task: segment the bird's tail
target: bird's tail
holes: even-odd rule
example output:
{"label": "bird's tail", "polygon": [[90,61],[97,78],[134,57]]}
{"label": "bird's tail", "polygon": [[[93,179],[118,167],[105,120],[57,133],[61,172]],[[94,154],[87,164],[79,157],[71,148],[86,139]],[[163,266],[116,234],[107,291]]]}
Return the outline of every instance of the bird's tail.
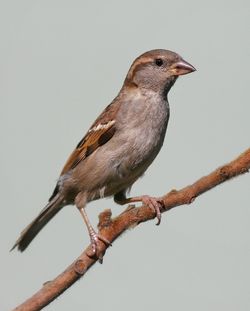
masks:
{"label": "bird's tail", "polygon": [[14,245],[11,250],[13,250],[16,246],[20,251],[24,251],[31,242],[35,237],[48,222],[59,212],[64,205],[63,202],[63,198],[61,198],[59,192],[44,208],[38,216],[21,232],[20,236]]}

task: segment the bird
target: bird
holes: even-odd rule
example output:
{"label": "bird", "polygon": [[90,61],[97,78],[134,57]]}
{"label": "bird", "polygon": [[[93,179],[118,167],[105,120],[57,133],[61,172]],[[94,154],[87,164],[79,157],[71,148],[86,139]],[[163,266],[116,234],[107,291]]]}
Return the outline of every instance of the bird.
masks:
{"label": "bird", "polygon": [[75,205],[80,212],[87,227],[94,256],[98,254],[98,240],[110,246],[111,242],[95,231],[88,218],[85,208],[88,202],[107,197],[113,197],[115,202],[121,205],[134,202],[141,202],[154,210],[159,224],[161,219],[161,199],[147,195],[127,197],[132,185],[142,176],[158,154],[163,144],[166,132],[170,114],[168,98],[168,94],[178,77],[195,71],[196,69],[178,54],[169,50],[161,49],[155,49],[144,53],[135,59],[128,72],[120,91],[113,101],[108,105],[95,121],[73,151],[66,162],[57,181],[56,186],[47,204],[38,215],[21,233],[11,250],[17,247],[19,251],[24,251],[35,237],[48,222],[66,205]]}

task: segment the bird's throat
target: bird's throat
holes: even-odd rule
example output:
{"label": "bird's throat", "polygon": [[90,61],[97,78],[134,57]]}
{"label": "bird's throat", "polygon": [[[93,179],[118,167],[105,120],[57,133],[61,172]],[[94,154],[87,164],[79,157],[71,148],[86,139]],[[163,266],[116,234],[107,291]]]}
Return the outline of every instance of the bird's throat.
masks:
{"label": "bird's throat", "polygon": [[169,77],[166,82],[163,89],[162,94],[163,99],[166,100],[167,100],[167,97],[169,92],[171,88],[174,84],[176,81],[178,77],[176,76],[171,76],[173,77]]}

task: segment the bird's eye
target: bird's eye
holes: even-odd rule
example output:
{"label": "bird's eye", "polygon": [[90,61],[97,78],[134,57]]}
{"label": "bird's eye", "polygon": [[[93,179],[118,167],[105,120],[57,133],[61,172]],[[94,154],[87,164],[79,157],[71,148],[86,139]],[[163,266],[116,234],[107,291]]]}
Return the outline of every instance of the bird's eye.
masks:
{"label": "bird's eye", "polygon": [[160,67],[161,66],[163,65],[163,60],[161,58],[157,58],[156,60],[155,58],[155,64]]}

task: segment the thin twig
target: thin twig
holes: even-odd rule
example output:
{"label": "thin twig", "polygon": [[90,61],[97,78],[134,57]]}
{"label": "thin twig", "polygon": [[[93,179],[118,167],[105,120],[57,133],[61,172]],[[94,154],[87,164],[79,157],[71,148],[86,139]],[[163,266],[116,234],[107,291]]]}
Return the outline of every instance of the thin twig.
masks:
{"label": "thin twig", "polygon": [[[250,165],[250,149],[248,149],[233,161],[217,169],[208,175],[203,177],[191,185],[187,186],[179,191],[173,190],[162,197],[163,206],[162,207],[162,213],[180,205],[192,203],[196,197],[222,183],[237,176],[248,172]],[[33,311],[40,310],[51,302],[85,274],[98,259],[90,257],[92,251],[89,245],[78,258],[63,272],[52,281],[45,283],[43,287],[36,293],[22,304],[14,309],[16,311]],[[99,222],[98,227],[100,234],[108,240],[112,242],[120,235],[129,228],[134,227],[140,223],[153,219],[156,215],[148,206],[134,207],[130,207],[115,218],[111,220],[111,210],[106,210],[99,215]],[[108,246],[101,242],[98,242],[98,250],[104,255]]]}

